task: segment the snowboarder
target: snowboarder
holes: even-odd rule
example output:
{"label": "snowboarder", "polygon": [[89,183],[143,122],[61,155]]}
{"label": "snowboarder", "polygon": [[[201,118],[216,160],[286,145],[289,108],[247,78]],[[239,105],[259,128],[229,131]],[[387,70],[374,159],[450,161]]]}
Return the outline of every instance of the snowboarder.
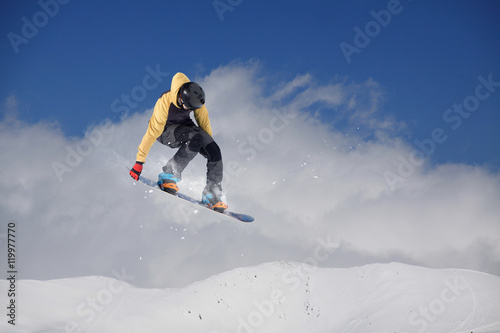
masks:
{"label": "snowboarder", "polygon": [[[199,153],[207,159],[207,182],[202,194],[202,202],[217,211],[222,212],[229,207],[221,200],[222,190],[223,166],[221,152],[219,147],[212,137],[212,131],[205,102],[205,93],[198,83],[190,81],[184,73],[176,73],[172,79],[171,89],[162,94],[156,104],[146,132],[139,146],[135,164],[129,173],[135,180],[139,180],[147,155],[155,140],[167,146],[179,149],[163,168],[163,172],[158,175],[158,184],[162,190],[175,195],[178,190],[177,184],[181,179],[181,174],[191,160]],[[192,111],[198,126],[195,125],[190,116]]]}

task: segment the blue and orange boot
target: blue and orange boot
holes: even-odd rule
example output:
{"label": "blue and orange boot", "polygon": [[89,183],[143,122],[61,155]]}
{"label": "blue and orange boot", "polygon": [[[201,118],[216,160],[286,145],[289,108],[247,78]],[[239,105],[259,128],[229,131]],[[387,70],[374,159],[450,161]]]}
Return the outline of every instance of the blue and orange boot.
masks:
{"label": "blue and orange boot", "polygon": [[181,180],[179,179],[174,177],[172,174],[163,172],[159,174],[159,178],[157,183],[162,190],[169,193],[174,195],[178,192],[179,188],[178,189],[177,182]]}
{"label": "blue and orange boot", "polygon": [[222,192],[220,184],[207,184],[202,194],[202,203],[206,205],[211,209],[221,213],[222,213],[229,207],[221,199]]}

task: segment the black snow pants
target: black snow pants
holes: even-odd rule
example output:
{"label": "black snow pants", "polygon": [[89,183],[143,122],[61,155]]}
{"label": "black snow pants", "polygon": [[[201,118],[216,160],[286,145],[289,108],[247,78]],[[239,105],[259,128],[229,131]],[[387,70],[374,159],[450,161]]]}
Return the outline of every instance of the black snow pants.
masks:
{"label": "black snow pants", "polygon": [[213,186],[220,188],[223,177],[223,163],[220,148],[210,135],[199,127],[194,125],[173,124],[166,125],[164,131],[157,141],[172,148],[180,148],[163,168],[163,172],[172,174],[176,178],[181,179],[182,172],[193,158],[199,153],[207,159],[207,186]]}

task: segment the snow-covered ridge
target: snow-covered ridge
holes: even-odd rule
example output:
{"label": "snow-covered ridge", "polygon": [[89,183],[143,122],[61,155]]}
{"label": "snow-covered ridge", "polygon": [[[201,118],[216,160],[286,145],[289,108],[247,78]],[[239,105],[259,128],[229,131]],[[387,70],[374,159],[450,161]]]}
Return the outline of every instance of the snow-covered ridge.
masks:
{"label": "snow-covered ridge", "polygon": [[[500,332],[500,277],[473,271],[454,269],[432,269],[392,263],[341,269],[323,268],[288,262],[274,262],[257,266],[235,269],[179,289],[141,289],[129,284],[126,272],[117,272],[115,277],[85,277],[44,281],[24,280],[18,281],[17,313],[16,326],[8,325],[6,317],[0,322],[0,332],[205,332],[209,333],[250,332],[337,332],[342,333],[365,332]],[[8,287],[8,281],[2,280],[0,286],[5,291]]]}

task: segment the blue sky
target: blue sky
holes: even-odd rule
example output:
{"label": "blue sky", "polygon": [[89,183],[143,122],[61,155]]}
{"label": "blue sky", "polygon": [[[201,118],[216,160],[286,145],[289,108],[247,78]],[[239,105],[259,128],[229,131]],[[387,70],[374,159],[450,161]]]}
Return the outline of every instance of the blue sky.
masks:
{"label": "blue sky", "polygon": [[[443,128],[448,140],[438,145],[430,160],[439,163],[453,162],[486,165],[498,171],[500,165],[500,135],[498,129],[500,117],[500,89],[494,92],[455,130],[449,127],[455,123],[442,120],[445,111],[474,93],[479,75],[500,82],[500,4],[495,1],[425,1],[421,0],[385,1],[219,1],[219,13],[211,1],[66,1],[54,6],[55,0],[22,2],[9,0],[1,4],[1,64],[0,99],[4,101],[13,94],[19,102],[19,119],[33,123],[42,120],[57,121],[68,136],[81,136],[88,126],[115,115],[111,110],[112,102],[141,83],[149,67],[170,74],[155,89],[151,89],[130,111],[136,112],[151,108],[162,91],[168,89],[171,76],[179,70],[191,77],[203,77],[215,69],[235,61],[257,60],[262,65],[263,89],[272,92],[273,83],[291,80],[296,76],[309,73],[321,83],[342,81],[358,83],[371,79],[379,84],[384,93],[380,109],[382,113],[406,124],[399,134],[410,143],[431,138],[434,128]],[[377,28],[372,11],[379,14],[389,7],[392,11],[389,23],[371,32],[370,42],[347,60],[340,47],[343,42],[355,46],[356,27],[366,32],[366,27]],[[37,32],[18,45],[9,40],[9,33],[22,37],[26,21],[38,23]],[[335,126],[343,126],[335,121],[335,110],[318,107],[322,120]],[[41,14],[44,6],[52,15]]]}
{"label": "blue sky", "polygon": [[[0,192],[8,194],[0,202],[0,221],[18,220],[23,278],[41,279],[91,275],[112,276],[112,268],[137,276],[136,285],[159,287],[184,285],[233,268],[279,260],[301,262],[312,255],[319,237],[331,239],[339,247],[322,266],[339,267],[394,261],[427,266],[469,268],[499,275],[500,195],[500,42],[499,3],[495,1],[272,1],[226,0],[215,4],[232,6],[221,14],[214,7],[214,1],[81,1],[47,0],[24,2],[8,0],[0,5],[1,60],[0,101],[0,170],[7,176],[0,178]],[[223,187],[230,209],[254,215],[256,224],[226,224],[211,212],[193,212],[192,206],[175,205],[158,192],[152,193],[132,180],[123,165],[131,166],[157,98],[170,87],[171,77],[180,70],[203,85],[215,139],[221,148],[225,165]],[[205,160],[198,155],[184,171],[180,191],[196,197],[201,194],[205,181]],[[153,180],[175,151],[156,143],[151,149],[142,175]],[[354,51],[346,57],[345,48]]]}

